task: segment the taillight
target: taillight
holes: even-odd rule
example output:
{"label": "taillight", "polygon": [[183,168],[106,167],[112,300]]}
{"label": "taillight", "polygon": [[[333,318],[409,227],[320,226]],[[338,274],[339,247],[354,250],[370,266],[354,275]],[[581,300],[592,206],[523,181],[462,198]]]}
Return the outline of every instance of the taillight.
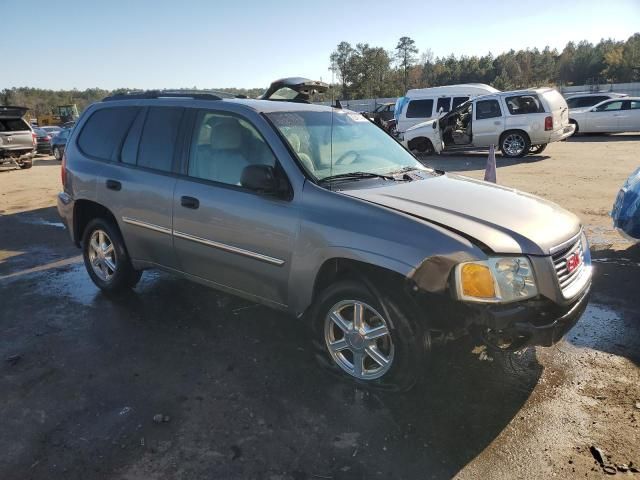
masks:
{"label": "taillight", "polygon": [[545,131],[552,130],[553,130],[553,117],[551,116],[547,116],[545,119]]}
{"label": "taillight", "polygon": [[35,147],[37,144],[37,136],[33,131],[32,134],[32,142]]}
{"label": "taillight", "polygon": [[52,137],[48,135],[43,138],[47,141],[50,141]]}
{"label": "taillight", "polygon": [[63,190],[66,186],[66,152],[64,152],[62,157],[61,166],[61,180],[63,188]]}

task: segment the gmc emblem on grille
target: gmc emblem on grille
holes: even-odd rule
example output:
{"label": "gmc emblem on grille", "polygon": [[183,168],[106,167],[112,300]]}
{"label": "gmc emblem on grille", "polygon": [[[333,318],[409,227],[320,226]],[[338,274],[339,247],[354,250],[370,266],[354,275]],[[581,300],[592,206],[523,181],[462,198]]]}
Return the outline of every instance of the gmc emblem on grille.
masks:
{"label": "gmc emblem on grille", "polygon": [[576,269],[581,263],[581,258],[578,252],[575,252],[568,256],[566,260],[566,264],[567,272],[570,273]]}

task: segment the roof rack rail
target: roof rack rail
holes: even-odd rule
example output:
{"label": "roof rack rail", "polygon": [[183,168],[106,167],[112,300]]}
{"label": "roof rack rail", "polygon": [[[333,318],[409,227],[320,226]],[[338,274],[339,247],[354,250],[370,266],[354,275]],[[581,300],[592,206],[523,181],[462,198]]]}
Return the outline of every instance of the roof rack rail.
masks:
{"label": "roof rack rail", "polygon": [[221,100],[224,98],[233,98],[233,95],[228,94],[221,92],[217,92],[182,90],[150,90],[146,91],[132,91],[113,95],[103,98],[102,101],[132,100],[137,99],[179,98],[188,98],[202,100]]}

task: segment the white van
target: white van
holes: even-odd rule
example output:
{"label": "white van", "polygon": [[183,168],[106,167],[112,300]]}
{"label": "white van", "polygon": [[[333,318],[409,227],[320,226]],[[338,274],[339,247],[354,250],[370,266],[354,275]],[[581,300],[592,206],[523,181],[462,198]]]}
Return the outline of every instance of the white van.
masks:
{"label": "white van", "polygon": [[400,141],[410,150],[422,153],[439,153],[443,151],[455,151],[474,150],[486,148],[493,144],[499,146],[504,157],[519,157],[542,152],[548,143],[564,140],[575,132],[575,126],[570,124],[567,103],[557,90],[549,88],[504,92],[500,92],[471,99],[449,113],[432,120],[411,127],[399,136]]}
{"label": "white van", "polygon": [[486,84],[472,83],[429,88],[415,89],[408,90],[405,96],[398,99],[395,108],[396,128],[397,132],[403,132],[412,126],[438,116],[439,112],[446,113],[454,109],[471,98],[500,91]]}

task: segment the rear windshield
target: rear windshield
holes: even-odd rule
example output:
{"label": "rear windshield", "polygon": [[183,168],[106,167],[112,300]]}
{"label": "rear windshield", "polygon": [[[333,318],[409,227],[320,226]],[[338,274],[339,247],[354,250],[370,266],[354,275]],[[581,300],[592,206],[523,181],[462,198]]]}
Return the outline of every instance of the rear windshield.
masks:
{"label": "rear windshield", "polygon": [[17,119],[0,119],[0,132],[26,131],[30,130],[30,128],[24,120],[16,118]]}
{"label": "rear windshield", "polygon": [[519,95],[517,96],[507,97],[505,100],[509,111],[512,115],[538,113],[543,113],[545,110],[537,95]]}

